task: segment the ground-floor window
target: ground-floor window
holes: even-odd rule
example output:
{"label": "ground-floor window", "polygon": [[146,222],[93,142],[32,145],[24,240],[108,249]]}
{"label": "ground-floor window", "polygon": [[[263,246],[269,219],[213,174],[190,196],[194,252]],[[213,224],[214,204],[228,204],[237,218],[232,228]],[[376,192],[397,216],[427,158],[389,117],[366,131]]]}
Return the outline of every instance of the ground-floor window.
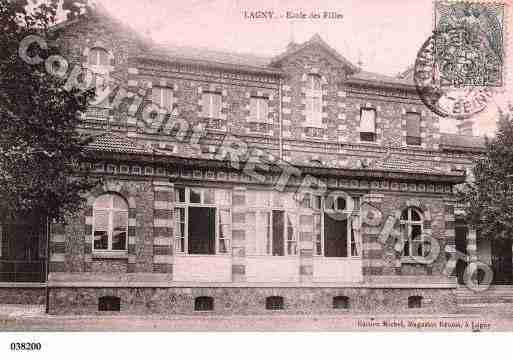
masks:
{"label": "ground-floor window", "polygon": [[271,296],[266,298],[266,309],[269,310],[280,310],[284,309],[284,301],[283,297],[279,296]]}
{"label": "ground-floor window", "polygon": [[217,254],[228,253],[230,249],[231,229],[231,203],[230,192],[224,189],[177,187],[175,191],[176,250],[180,253],[211,255]]}

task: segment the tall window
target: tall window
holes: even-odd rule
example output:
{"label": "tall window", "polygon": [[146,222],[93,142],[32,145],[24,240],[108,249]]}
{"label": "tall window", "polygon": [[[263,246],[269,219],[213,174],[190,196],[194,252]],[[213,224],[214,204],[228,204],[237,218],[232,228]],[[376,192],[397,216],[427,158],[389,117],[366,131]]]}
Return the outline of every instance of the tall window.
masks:
{"label": "tall window", "polygon": [[423,224],[421,212],[415,208],[409,207],[402,212],[400,222],[402,236],[404,244],[404,249],[403,254],[406,256],[421,257],[426,256],[429,248],[423,244],[422,234],[423,230]]}
{"label": "tall window", "polygon": [[98,197],[94,203],[93,210],[93,249],[96,251],[108,250],[117,251],[127,251],[128,227],[128,206],[126,202],[121,196],[113,194],[105,194]]}
{"label": "tall window", "polygon": [[171,88],[165,87],[158,87],[158,86],[152,88],[152,102],[160,108],[165,110],[170,111],[172,110],[173,100],[173,92]]}
{"label": "tall window", "polygon": [[293,208],[293,201],[291,193],[284,194],[267,191],[254,191],[252,190],[247,192],[247,201],[248,211],[246,214],[246,240],[248,244],[248,254],[253,255],[293,256],[298,254],[298,217],[297,210]]}
{"label": "tall window", "polygon": [[88,58],[89,62],[90,65],[97,66],[108,66],[109,64],[109,56],[108,52],[104,49],[100,48],[94,48],[90,50]]}
{"label": "tall window", "polygon": [[222,98],[220,93],[207,92],[202,94],[202,116],[207,118],[218,119],[221,117]]}
{"label": "tall window", "polygon": [[360,140],[363,141],[374,142],[376,139],[376,110],[372,108],[362,108],[360,111]]}
{"label": "tall window", "polygon": [[250,97],[250,120],[253,122],[267,122],[269,113],[268,104],[268,99],[266,98]]}
{"label": "tall window", "polygon": [[311,74],[307,76],[306,104],[306,115],[307,127],[322,127],[322,94],[321,77],[317,75]]}
{"label": "tall window", "polygon": [[406,141],[407,145],[417,145],[417,146],[421,145],[421,114],[413,112],[407,112],[406,115]]}
{"label": "tall window", "polygon": [[[359,235],[358,231],[359,227],[359,213],[358,198],[352,198],[353,208],[350,208],[345,198],[341,197],[329,196],[324,199],[323,223],[324,231],[323,230],[324,240],[321,244],[324,248],[320,251],[327,257],[354,257],[359,255],[358,245],[359,241]],[[321,254],[317,250],[317,255]]]}
{"label": "tall window", "polygon": [[180,253],[213,255],[217,253],[228,253],[230,250],[231,228],[231,206],[230,192],[227,190],[207,188],[199,188],[179,187],[175,189],[175,200],[176,206],[175,210],[176,230],[176,250]]}

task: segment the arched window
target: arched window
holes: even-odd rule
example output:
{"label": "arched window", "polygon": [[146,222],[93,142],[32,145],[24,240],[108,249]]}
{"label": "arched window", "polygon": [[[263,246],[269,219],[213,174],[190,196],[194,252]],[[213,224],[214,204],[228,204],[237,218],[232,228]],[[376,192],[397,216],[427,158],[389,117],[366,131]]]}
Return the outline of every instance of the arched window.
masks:
{"label": "arched window", "polygon": [[400,221],[401,229],[401,233],[404,243],[404,247],[403,256],[422,257],[426,255],[429,249],[427,245],[424,245],[422,236],[423,232],[423,221],[421,212],[417,209],[412,207],[409,207],[402,212]]}
{"label": "arched window", "polygon": [[423,297],[421,296],[412,296],[408,297],[408,308],[421,308],[422,304],[422,301]]}
{"label": "arched window", "polygon": [[97,47],[91,49],[88,56],[89,64],[95,66],[108,66],[109,64],[109,54],[106,50],[102,48]]}
{"label": "arched window", "polygon": [[336,309],[349,309],[349,298],[345,296],[336,296],[334,297],[333,298],[333,308]]}
{"label": "arched window", "polygon": [[128,229],[128,206],[126,202],[121,196],[108,193],[98,197],[94,203],[93,210],[93,249],[97,251],[107,250],[118,251],[127,251]]}
{"label": "arched window", "polygon": [[280,310],[284,309],[284,302],[283,297],[279,296],[271,296],[266,298],[266,309],[269,310]]}
{"label": "arched window", "polygon": [[201,296],[196,298],[195,299],[194,310],[197,311],[213,311],[214,309],[214,300],[212,297],[206,296]]}
{"label": "arched window", "polygon": [[98,310],[101,311],[120,311],[120,298],[115,296],[104,296],[99,298]]}

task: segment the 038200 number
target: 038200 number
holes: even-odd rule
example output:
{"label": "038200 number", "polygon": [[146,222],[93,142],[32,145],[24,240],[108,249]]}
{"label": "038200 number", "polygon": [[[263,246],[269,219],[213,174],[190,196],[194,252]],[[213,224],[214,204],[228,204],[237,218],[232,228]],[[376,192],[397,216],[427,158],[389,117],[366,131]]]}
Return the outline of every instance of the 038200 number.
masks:
{"label": "038200 number", "polygon": [[19,342],[14,342],[10,344],[10,349],[13,351],[38,351],[42,349],[41,343],[20,342]]}

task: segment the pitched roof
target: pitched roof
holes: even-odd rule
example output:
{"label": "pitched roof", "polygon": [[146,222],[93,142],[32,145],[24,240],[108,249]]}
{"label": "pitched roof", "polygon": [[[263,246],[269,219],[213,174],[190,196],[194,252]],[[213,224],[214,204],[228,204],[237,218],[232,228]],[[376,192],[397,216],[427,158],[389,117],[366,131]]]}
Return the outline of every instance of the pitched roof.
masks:
{"label": "pitched roof", "polygon": [[349,61],[333,48],[326,43],[320,36],[319,34],[315,34],[307,41],[301,44],[297,44],[288,48],[285,52],[277,56],[272,59],[271,64],[277,64],[286,58],[306,48],[315,44],[319,45],[323,48],[342,64],[344,66],[349,69],[353,73],[359,71],[359,67],[356,66]]}
{"label": "pitched roof", "polygon": [[398,86],[415,87],[414,83],[412,79],[389,76],[371,72],[365,71],[360,71],[348,77],[347,82],[352,83],[360,83],[382,85],[394,86]]}
{"label": "pitched roof", "polygon": [[484,150],[485,146],[485,141],[484,137],[463,135],[457,134],[445,133],[441,133],[440,144],[441,148],[468,150],[472,149],[480,151]]}
{"label": "pitched roof", "polygon": [[144,147],[132,141],[127,138],[107,132],[96,137],[87,147],[87,149],[97,151],[114,153],[137,154],[151,154],[154,152],[153,149]]}

